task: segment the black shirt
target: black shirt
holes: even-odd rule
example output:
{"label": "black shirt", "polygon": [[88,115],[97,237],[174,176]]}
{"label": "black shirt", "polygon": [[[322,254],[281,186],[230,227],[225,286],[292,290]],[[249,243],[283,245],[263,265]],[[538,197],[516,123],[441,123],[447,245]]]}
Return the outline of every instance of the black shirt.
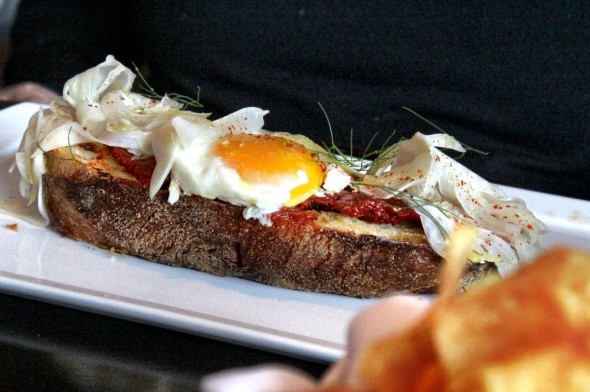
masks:
{"label": "black shirt", "polygon": [[493,182],[590,200],[590,44],[590,7],[583,2],[545,2],[538,6],[526,1],[484,2],[466,6],[466,2],[326,1],[128,1],[35,2],[23,0],[13,30],[13,48],[6,72],[7,83],[33,79],[59,91],[68,78],[103,61],[110,53],[130,67],[132,62],[149,66],[149,82],[157,91],[199,95],[206,111],[212,111],[214,118],[249,105],[271,110],[265,118],[265,129],[307,134],[317,141],[330,141],[329,125],[320,105],[325,109],[337,142],[363,150],[375,134],[373,148],[378,149],[394,131],[393,142],[417,132],[434,133],[439,130],[404,108],[409,108],[466,144],[487,152],[487,156],[470,152],[460,161]]}

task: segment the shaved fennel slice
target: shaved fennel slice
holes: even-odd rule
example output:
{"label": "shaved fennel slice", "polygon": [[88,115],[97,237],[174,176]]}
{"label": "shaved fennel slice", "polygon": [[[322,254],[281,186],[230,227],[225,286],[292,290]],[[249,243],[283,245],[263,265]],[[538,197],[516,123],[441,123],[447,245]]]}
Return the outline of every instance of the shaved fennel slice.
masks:
{"label": "shaved fennel slice", "polygon": [[[457,222],[468,223],[478,228],[478,241],[474,246],[471,261],[488,261],[497,263],[499,272],[503,275],[510,273],[521,263],[531,259],[542,250],[541,236],[546,230],[545,225],[531,213],[522,200],[509,198],[499,186],[490,183],[438,149],[439,147],[452,149],[463,152],[464,148],[453,138],[445,134],[427,136],[417,133],[410,139],[400,143],[397,155],[391,158],[391,164],[378,175],[367,175],[362,182],[367,185],[362,189],[376,197],[387,198],[400,191],[433,204],[431,209],[426,206],[416,210],[421,216],[423,225],[430,243],[434,250],[441,255],[446,244],[446,235],[454,229]],[[440,208],[446,209],[450,213],[441,213]]]}
{"label": "shaved fennel slice", "polygon": [[115,59],[112,55],[108,55],[104,62],[73,77],[66,82],[63,89],[63,97],[71,106],[77,109],[80,104],[96,103],[100,101],[106,92],[119,90],[130,92],[136,75],[129,69]]}
{"label": "shaved fennel slice", "polygon": [[[177,142],[181,148],[186,149],[190,148],[194,143],[203,144],[210,143],[224,135],[221,131],[212,126],[212,121],[206,120],[199,122],[192,122],[182,117],[178,117],[171,120],[171,124],[177,136]],[[157,133],[157,136],[153,138],[152,143],[154,146],[160,142],[160,138],[166,136],[162,133]]]}
{"label": "shaved fennel slice", "polygon": [[70,147],[87,142],[99,142],[106,145],[142,150],[149,144],[150,134],[141,131],[118,133],[112,133],[107,131],[94,135],[89,133],[77,122],[72,119],[70,112],[57,104],[55,111],[49,109],[41,110],[31,119],[21,141],[19,148],[15,155],[15,165],[21,176],[19,187],[21,195],[28,200],[29,206],[37,197],[39,210],[46,220],[47,214],[42,196],[41,185],[41,177],[46,172],[44,154],[61,147]]}
{"label": "shaved fennel slice", "polygon": [[445,256],[445,250],[448,243],[448,235],[461,225],[466,225],[471,226],[476,230],[477,236],[476,240],[473,245],[469,260],[475,263],[492,262],[496,265],[501,276],[505,276],[516,270],[519,264],[519,256],[513,247],[506,241],[495,234],[491,231],[479,226],[471,219],[461,213],[460,209],[448,202],[435,202],[431,204],[423,206],[415,211],[421,216],[421,222],[430,244],[437,254]]}
{"label": "shaved fennel slice", "polygon": [[[57,115],[49,109],[40,109],[38,113],[32,116],[25,131],[19,147],[15,156],[15,165],[18,169],[21,175],[20,186],[21,196],[28,198],[30,204],[35,199],[37,191],[38,183],[36,179],[38,171],[44,169],[44,161],[36,162],[34,158],[40,154],[42,157],[42,150],[39,154],[41,142],[47,138],[51,138],[51,134],[54,129],[74,124],[71,117],[67,115]],[[45,148],[52,149],[49,145],[45,145]]]}
{"label": "shaved fennel slice", "polygon": [[136,75],[129,69],[116,60],[112,55],[109,55],[104,62],[73,77],[65,83],[63,91],[63,97],[67,103],[71,105],[76,111],[76,119],[84,128],[90,132],[95,130],[104,128],[107,121],[107,116],[102,107],[101,102],[102,98],[108,93],[114,91],[119,91],[130,92]]}
{"label": "shaved fennel slice", "polygon": [[22,137],[21,142],[15,156],[15,161],[10,170],[13,171],[15,166],[19,171],[21,175],[19,186],[19,190],[22,197],[27,198],[29,205],[33,202],[37,191],[37,185],[34,180],[32,153],[36,148],[36,139],[41,131],[44,118],[45,111],[41,108],[36,115],[32,116]]}
{"label": "shaved fennel slice", "polygon": [[107,93],[99,104],[106,117],[106,122],[102,128],[115,133],[138,130],[146,132],[150,132],[158,128],[173,118],[181,115],[190,120],[190,119],[198,121],[209,116],[205,113],[198,113],[182,110],[183,105],[167,97],[162,100],[156,100],[145,97],[139,94],[120,91],[116,91]]}
{"label": "shaved fennel slice", "polygon": [[189,122],[197,124],[211,124],[207,119],[208,113],[196,113],[179,109],[179,103],[171,99],[167,98],[162,101],[158,101],[146,98],[138,94],[117,91],[106,94],[98,106],[104,115],[103,124],[95,128],[90,129],[86,127],[85,130],[97,140],[104,144],[129,149],[135,156],[152,156],[152,133],[162,127],[167,127],[171,120],[175,118],[181,118]]}
{"label": "shaved fennel slice", "polygon": [[269,111],[254,107],[248,107],[239,110],[219,119],[213,121],[212,126],[225,134],[231,134],[246,133],[255,134],[260,133],[264,124],[264,117]]}
{"label": "shaved fennel slice", "polygon": [[180,146],[177,134],[170,123],[169,123],[154,132],[153,137],[157,142],[153,144],[153,151],[156,162],[155,168],[151,178],[149,193],[150,198],[153,198],[162,186],[173,166],[176,154]]}
{"label": "shaved fennel slice", "polygon": [[60,117],[52,115],[46,116],[46,112],[40,111],[37,116],[33,117],[28,126],[19,149],[15,155],[15,164],[21,175],[19,187],[22,196],[28,199],[29,206],[37,197],[38,201],[38,208],[46,223],[48,223],[48,216],[42,195],[41,177],[46,172],[45,160],[43,154],[54,149],[88,141],[87,135],[79,125],[66,117]]}
{"label": "shaved fennel slice", "polygon": [[183,105],[167,96],[159,100],[150,98],[130,92],[136,75],[129,69],[116,60],[113,56],[109,55],[104,62],[73,77],[66,82],[63,91],[63,98],[75,111],[75,117],[85,130],[98,138],[104,138],[97,135],[105,131],[116,132],[137,131],[150,132],[158,128],[174,117],[181,115],[190,118],[203,118],[208,114],[200,114],[182,110]]}

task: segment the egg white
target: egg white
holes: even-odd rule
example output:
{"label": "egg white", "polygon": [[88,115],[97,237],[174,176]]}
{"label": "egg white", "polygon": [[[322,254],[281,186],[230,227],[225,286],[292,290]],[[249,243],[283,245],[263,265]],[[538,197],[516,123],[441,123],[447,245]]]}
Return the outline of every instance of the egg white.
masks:
{"label": "egg white", "polygon": [[[194,122],[181,117],[174,118],[170,123],[170,128],[158,130],[153,134],[152,145],[157,164],[152,179],[150,191],[152,197],[160,189],[167,176],[171,174],[171,184],[169,188],[169,202],[173,203],[177,201],[181,194],[202,196],[206,198],[223,200],[232,204],[247,207],[244,212],[244,217],[257,219],[264,224],[270,224],[268,214],[277,211],[291,199],[291,190],[309,181],[308,175],[302,170],[297,171],[295,175],[286,175],[275,183],[251,183],[243,180],[235,169],[226,166],[221,158],[213,154],[213,149],[222,137],[231,134],[245,133],[258,135],[270,133],[262,129],[263,117],[267,112],[257,108],[246,108],[221,119],[210,122]],[[326,188],[317,190],[317,195],[326,190],[338,191],[347,186],[350,180],[346,174],[334,166],[328,166]]]}

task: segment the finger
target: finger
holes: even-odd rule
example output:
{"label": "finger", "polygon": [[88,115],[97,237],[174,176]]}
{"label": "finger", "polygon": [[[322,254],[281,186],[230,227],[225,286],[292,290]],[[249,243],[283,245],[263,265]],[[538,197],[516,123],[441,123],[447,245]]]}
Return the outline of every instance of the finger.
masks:
{"label": "finger", "polygon": [[59,96],[53,91],[33,82],[23,82],[0,89],[0,100],[20,102],[32,102],[46,104],[50,103],[54,99]]}
{"label": "finger", "polygon": [[205,392],[268,392],[277,392],[310,389],[312,389],[316,384],[313,378],[299,370],[294,368],[282,365],[263,365],[249,368],[233,369],[212,374],[203,378],[200,385],[200,389]]}
{"label": "finger", "polygon": [[419,322],[431,306],[432,299],[428,297],[405,295],[397,295],[382,300],[358,314],[349,325],[348,348],[348,353],[346,357],[335,365],[327,372],[322,381],[324,385],[337,382],[350,384],[354,384],[356,377],[356,369],[359,356],[363,349],[369,344],[387,336],[399,333]]}

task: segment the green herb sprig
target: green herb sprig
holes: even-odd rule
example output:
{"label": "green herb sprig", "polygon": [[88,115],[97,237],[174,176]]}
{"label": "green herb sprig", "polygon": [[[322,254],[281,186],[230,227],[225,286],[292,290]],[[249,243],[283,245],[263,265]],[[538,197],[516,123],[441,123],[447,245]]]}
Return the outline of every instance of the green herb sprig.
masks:
{"label": "green herb sprig", "polygon": [[161,99],[166,96],[182,104],[185,108],[189,107],[194,108],[203,108],[203,106],[200,102],[200,94],[201,90],[200,86],[197,86],[197,95],[196,99],[182,94],[174,93],[167,93],[164,95],[158,94],[155,90],[147,81],[135,63],[132,63],[136,73],[140,78],[143,84],[139,88],[143,91],[143,95],[149,98],[156,99]]}
{"label": "green herb sprig", "polygon": [[[405,202],[409,209],[413,209],[433,222],[444,238],[450,237],[444,227],[426,207],[430,206],[435,208],[448,218],[457,215],[433,201],[411,195],[404,191],[383,185],[365,183],[363,179],[365,174],[374,175],[385,164],[390,164],[398,153],[400,144],[407,139],[402,138],[391,146],[387,145],[396,132],[392,133],[383,144],[380,149],[369,151],[377,136],[377,132],[372,138],[360,157],[355,156],[354,152],[353,141],[354,134],[352,128],[350,134],[350,144],[348,153],[344,151],[336,145],[331,121],[324,107],[318,102],[320,108],[326,120],[330,134],[331,145],[324,145],[325,152],[331,160],[338,164],[347,166],[359,172],[359,180],[350,184],[352,188],[366,196],[378,201],[385,202],[384,200],[375,197],[363,190],[363,188],[372,187],[379,189],[396,198]],[[410,108],[402,107],[440,132],[449,135],[442,128]],[[459,142],[466,150],[486,155],[488,153]]]}
{"label": "green herb sprig", "polygon": [[379,149],[370,151],[371,147],[374,143],[378,133],[373,135],[360,157],[355,155],[354,142],[354,131],[351,127],[349,141],[349,151],[346,152],[335,143],[333,130],[329,116],[324,107],[318,101],[318,104],[326,120],[330,136],[331,145],[322,144],[329,158],[337,163],[345,164],[350,168],[360,172],[364,172],[369,171],[371,167],[388,159],[388,155],[383,153],[391,149],[388,145],[390,141],[397,131],[392,132]]}
{"label": "green herb sprig", "polygon": [[[405,110],[409,112],[432,127],[442,133],[449,135],[449,134],[440,127],[415,111],[407,107],[401,107]],[[467,145],[459,141],[460,144],[464,147],[466,151],[470,151],[478,153],[484,155],[488,155],[488,152],[483,151]],[[463,155],[462,153],[461,156]]]}
{"label": "green herb sprig", "polygon": [[74,161],[83,164],[83,162],[76,158],[76,156],[73,151],[73,146],[71,143],[70,137],[72,130],[72,126],[70,126],[67,137],[68,147],[71,157],[71,158],[58,157],[53,154],[49,151],[47,151],[43,149],[39,141],[36,141],[36,144],[39,149],[45,154],[47,154],[51,156],[56,159],[64,160],[69,161]]}

